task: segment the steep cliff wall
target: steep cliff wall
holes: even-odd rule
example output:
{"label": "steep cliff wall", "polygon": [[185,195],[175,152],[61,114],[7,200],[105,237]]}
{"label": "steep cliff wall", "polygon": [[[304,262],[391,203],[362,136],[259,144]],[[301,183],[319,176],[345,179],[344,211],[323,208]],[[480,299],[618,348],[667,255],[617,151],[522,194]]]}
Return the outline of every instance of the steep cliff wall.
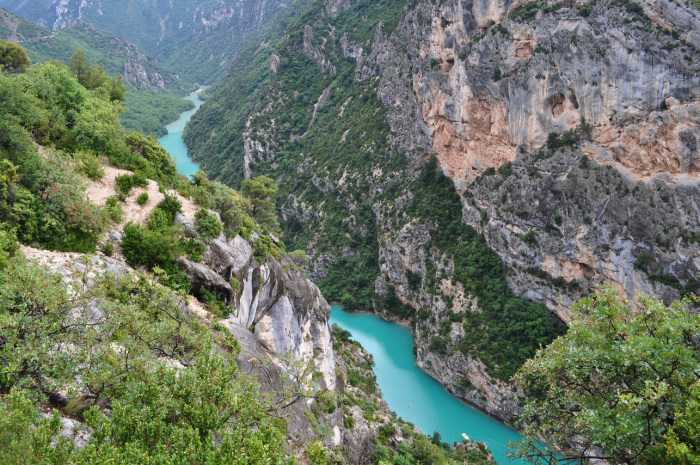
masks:
{"label": "steep cliff wall", "polygon": [[[253,332],[262,346],[270,351],[302,362],[313,361],[315,367],[322,375],[322,388],[333,389],[335,382],[335,358],[332,347],[329,324],[330,307],[317,288],[291,260],[285,257],[279,261],[270,256],[267,261],[261,264],[254,259],[252,246],[239,235],[229,241],[223,236],[208,244],[201,264],[183,258],[178,261],[193,281],[193,292],[201,294],[202,287],[223,297],[230,308],[230,317],[232,321]],[[188,219],[179,215],[178,220],[185,224],[186,230],[193,232],[194,228],[188,226]]]}
{"label": "steep cliff wall", "polygon": [[[280,210],[287,244],[305,249],[312,259],[310,274],[329,298],[410,322],[414,329],[419,363],[454,393],[507,422],[518,413],[517,400],[507,381],[514,368],[557,332],[556,324],[543,316],[540,302],[567,322],[569,305],[601,283],[611,282],[632,297],[644,291],[671,300],[697,288],[699,249],[698,88],[697,11],[677,2],[637,3],[627,1],[571,2],[390,1],[375,10],[360,0],[338,6],[315,1],[284,39],[255,48],[256,59],[234,64],[231,75],[188,127],[186,141],[211,173],[236,185],[243,177],[265,174],[284,180]],[[250,109],[238,110],[245,96],[235,83],[260,74],[266,77],[246,90]],[[434,156],[449,185],[425,162]],[[551,329],[537,334],[529,332],[533,325]]]}

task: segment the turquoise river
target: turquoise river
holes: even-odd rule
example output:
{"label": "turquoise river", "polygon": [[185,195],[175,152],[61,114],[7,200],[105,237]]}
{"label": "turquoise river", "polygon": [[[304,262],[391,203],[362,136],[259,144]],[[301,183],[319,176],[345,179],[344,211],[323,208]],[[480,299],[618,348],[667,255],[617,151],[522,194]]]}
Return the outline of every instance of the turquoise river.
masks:
{"label": "turquoise river", "polygon": [[204,102],[198,95],[205,88],[202,88],[184,98],[193,102],[196,108],[182,113],[179,119],[167,125],[166,128],[169,133],[159,139],[159,143],[175,160],[177,164],[178,173],[188,176],[195,174],[199,168],[199,164],[194,162],[188,155],[187,149],[182,138],[184,128],[186,124]]}
{"label": "turquoise river", "polygon": [[413,340],[409,329],[383,320],[372,314],[347,312],[337,305],[332,305],[330,323],[336,323],[341,327],[351,332],[352,336],[373,356],[378,385],[382,392],[382,396],[392,411],[405,420],[414,423],[424,434],[431,435],[435,430],[441,434],[442,440],[450,443],[463,440],[462,433],[468,435],[470,439],[483,441],[493,453],[497,462],[502,465],[511,463],[524,464],[518,460],[510,462],[506,455],[506,447],[510,440],[516,441],[522,438],[517,432],[458,400],[446,391],[444,387],[434,379],[419,369],[412,351]]}
{"label": "turquoise river", "polygon": [[[442,385],[419,369],[412,351],[412,337],[409,329],[385,321],[371,314],[345,312],[339,305],[333,305],[330,322],[335,323],[351,332],[353,336],[374,358],[378,385],[387,404],[400,417],[415,424],[424,433],[430,435],[437,430],[444,440],[450,443],[462,440],[462,433],[467,434],[471,439],[485,442],[500,465],[511,463],[523,464],[522,461],[509,462],[505,455],[505,446],[512,440],[517,440],[521,437],[517,432],[495,421],[486,415],[466,405],[448,393]],[[176,161],[179,173],[190,176],[200,168],[188,155],[187,149],[182,139],[182,133],[187,122],[203,103],[196,91],[185,98],[195,103],[195,109],[182,113],[178,120],[166,126],[169,133],[158,140]]]}

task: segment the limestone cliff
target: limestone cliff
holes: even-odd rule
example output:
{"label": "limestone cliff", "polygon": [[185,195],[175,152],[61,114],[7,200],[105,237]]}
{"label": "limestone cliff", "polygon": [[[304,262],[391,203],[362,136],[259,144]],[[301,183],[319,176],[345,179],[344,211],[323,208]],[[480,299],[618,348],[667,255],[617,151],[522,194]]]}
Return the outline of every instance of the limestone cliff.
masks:
{"label": "limestone cliff", "polygon": [[[229,307],[231,321],[254,332],[262,346],[269,351],[301,361],[313,361],[317,370],[323,375],[322,388],[332,389],[335,383],[335,358],[332,347],[329,328],[330,306],[315,285],[310,281],[293,261],[285,257],[280,260],[270,257],[262,264],[255,259],[249,242],[238,235],[229,240],[222,236],[213,240],[208,244],[200,264],[182,257],[178,262],[192,280],[192,291],[199,296],[203,288],[222,296]],[[175,220],[185,224],[185,230],[195,234],[188,219],[181,214]]]}
{"label": "limestone cliff", "polygon": [[[471,224],[506,265],[485,256],[472,265],[501,274],[516,294],[547,305],[562,321],[569,321],[569,305],[601,283],[613,283],[631,297],[648,292],[669,301],[698,288],[700,244],[698,140],[700,136],[698,10],[676,1],[642,2],[616,0],[592,2],[446,1],[390,2],[362,17],[371,4],[358,2],[316,2],[309,7],[309,20],[302,19],[276,44],[259,44],[259,72],[268,77],[255,90],[249,112],[231,112],[244,98],[235,83],[245,75],[241,63],[188,127],[186,141],[211,173],[235,184],[243,177],[265,174],[283,180],[284,196],[280,211],[288,244],[305,249],[312,260],[310,273],[329,297],[412,323],[420,365],[465,400],[508,422],[518,412],[517,397],[506,379],[494,380],[495,366],[484,367],[485,352],[461,350],[484,329],[466,324],[489,312],[494,325],[505,303],[485,311],[476,295],[483,284],[467,265],[468,256],[456,250],[464,241],[461,227]],[[462,226],[442,220],[452,214],[453,200],[426,176],[426,162],[432,155],[454,183]],[[226,124],[211,125],[220,116]]]}

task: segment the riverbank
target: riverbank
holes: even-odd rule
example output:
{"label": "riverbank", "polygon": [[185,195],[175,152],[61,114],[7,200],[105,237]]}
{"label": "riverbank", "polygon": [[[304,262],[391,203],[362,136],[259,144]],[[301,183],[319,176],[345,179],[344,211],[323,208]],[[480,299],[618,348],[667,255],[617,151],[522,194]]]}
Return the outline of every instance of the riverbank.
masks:
{"label": "riverbank", "polygon": [[[379,313],[374,312],[369,310],[359,309],[347,310],[343,309],[344,312],[355,314],[364,314],[376,316],[380,318],[385,321],[401,326],[408,329],[412,331],[413,329],[409,320],[396,318],[396,317],[392,315],[385,312]],[[337,301],[331,301],[330,304],[335,305],[342,308],[341,302]]]}
{"label": "riverbank", "polygon": [[462,433],[466,434],[473,440],[484,441],[493,452],[498,464],[514,463],[523,465],[522,461],[509,462],[506,456],[509,440],[518,441],[521,437],[519,433],[453,396],[436,380],[420,369],[412,352],[413,338],[408,328],[394,324],[368,312],[345,312],[340,306],[333,304],[330,321],[349,331],[352,335],[374,358],[377,381],[383,397],[390,409],[400,417],[415,424],[423,433],[429,435],[436,431],[442,436],[442,440],[450,442],[459,442],[463,439]]}

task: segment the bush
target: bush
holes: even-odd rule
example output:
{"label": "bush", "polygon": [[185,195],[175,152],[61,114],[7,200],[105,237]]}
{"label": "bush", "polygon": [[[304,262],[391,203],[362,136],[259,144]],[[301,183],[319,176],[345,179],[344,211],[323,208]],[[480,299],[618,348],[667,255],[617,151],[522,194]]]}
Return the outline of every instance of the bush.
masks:
{"label": "bush", "polygon": [[121,246],[128,264],[133,267],[141,265],[146,266],[150,271],[157,266],[169,273],[176,272],[175,262],[178,252],[176,239],[170,231],[163,232],[150,230],[130,222],[125,226]]}
{"label": "bush", "polygon": [[117,188],[124,197],[128,195],[130,191],[133,186],[138,186],[147,187],[148,183],[147,179],[142,173],[136,173],[132,175],[125,174],[117,176],[115,180]]}
{"label": "bush", "polygon": [[124,213],[121,203],[119,203],[118,199],[114,197],[109,197],[106,201],[104,209],[105,213],[109,220],[114,223],[118,223],[122,221]]}
{"label": "bush", "polygon": [[512,173],[512,162],[508,162],[498,168],[498,172],[504,177],[509,177]]}
{"label": "bush", "polygon": [[238,294],[241,290],[241,285],[237,278],[233,277],[231,277],[229,281],[230,286],[233,290],[234,294]]}
{"label": "bush", "polygon": [[169,213],[171,220],[174,220],[175,215],[177,212],[181,212],[182,206],[181,202],[174,196],[171,196],[165,193],[165,198],[158,204],[157,208]]}
{"label": "bush", "polygon": [[79,151],[74,154],[74,158],[77,163],[78,170],[92,180],[99,180],[103,178],[105,174],[105,171],[98,157],[92,153],[84,151]]}
{"label": "bush", "polygon": [[547,140],[547,147],[551,150],[557,150],[561,148],[568,147],[572,147],[579,142],[579,138],[577,134],[574,130],[568,130],[560,135],[553,132],[549,133]]}
{"label": "bush", "polygon": [[114,247],[112,243],[110,242],[106,242],[102,247],[102,251],[104,255],[108,256],[112,256],[112,255],[114,251]]}
{"label": "bush", "polygon": [[173,223],[173,219],[170,213],[160,208],[155,208],[151,213],[148,219],[147,224],[147,228],[153,231],[162,231],[169,230]]}
{"label": "bush", "polygon": [[210,213],[206,210],[202,208],[195,213],[195,218],[196,222],[195,229],[202,237],[206,241],[210,241],[211,239],[219,237],[222,231],[222,225],[216,215]]}
{"label": "bush", "polygon": [[138,196],[136,200],[137,204],[142,206],[146,204],[149,198],[149,197],[148,193],[144,192]]}
{"label": "bush", "polygon": [[646,270],[647,266],[648,266],[652,259],[652,255],[646,252],[641,252],[637,257],[634,263],[634,267],[637,269]]}
{"label": "bush", "polygon": [[578,7],[578,14],[583,17],[588,17],[592,11],[593,7],[589,2],[583,4]]}
{"label": "bush", "polygon": [[447,347],[448,343],[446,339],[439,336],[433,336],[428,347],[428,350],[443,355],[447,354]]}
{"label": "bush", "polygon": [[533,231],[529,231],[523,236],[522,240],[532,246],[537,246],[538,244],[537,240]]}
{"label": "bush", "polygon": [[341,297],[340,302],[342,307],[347,310],[351,310],[356,309],[357,302],[353,296],[349,294],[345,294]]}
{"label": "bush", "polygon": [[14,231],[0,230],[0,269],[1,269],[8,265],[10,258],[16,255],[19,249],[19,245]]}

